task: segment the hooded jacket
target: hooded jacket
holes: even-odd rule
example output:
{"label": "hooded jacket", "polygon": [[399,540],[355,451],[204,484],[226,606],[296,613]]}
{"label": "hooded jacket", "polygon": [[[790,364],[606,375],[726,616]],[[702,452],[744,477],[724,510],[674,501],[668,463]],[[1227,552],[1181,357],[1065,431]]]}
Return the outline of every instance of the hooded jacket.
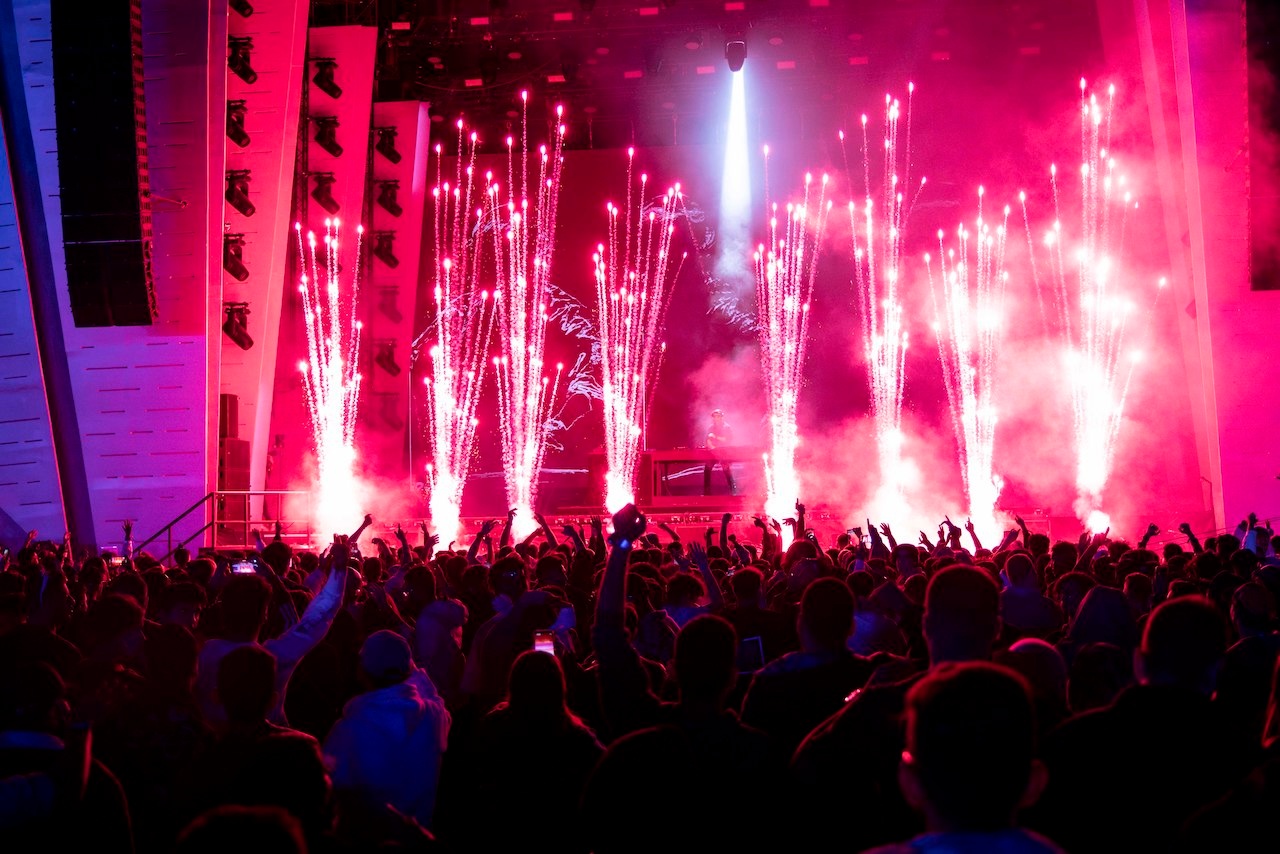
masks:
{"label": "hooded jacket", "polygon": [[425,671],[415,668],[404,682],[362,694],[349,701],[324,742],[324,753],[331,764],[331,775],[335,789],[353,790],[361,797],[375,804],[388,804],[429,828],[435,805],[443,753],[446,747],[451,718],[442,699]]}

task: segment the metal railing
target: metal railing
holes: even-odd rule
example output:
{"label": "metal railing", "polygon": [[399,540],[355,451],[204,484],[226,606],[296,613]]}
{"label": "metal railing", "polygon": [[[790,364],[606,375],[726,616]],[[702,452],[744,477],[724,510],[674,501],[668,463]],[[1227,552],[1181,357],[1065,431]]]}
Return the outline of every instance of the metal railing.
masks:
{"label": "metal railing", "polygon": [[[221,546],[245,548],[254,546],[252,534],[255,529],[262,530],[264,538],[270,540],[274,535],[274,526],[277,521],[282,525],[281,539],[297,541],[298,545],[310,545],[312,538],[311,522],[311,492],[283,490],[221,490],[208,493],[155,533],[135,545],[135,553],[163,539],[166,551],[158,560],[163,564],[179,548],[184,548],[201,537],[204,544],[214,548]],[[175,529],[198,511],[202,511],[203,525],[175,539]],[[286,499],[301,498],[303,503],[290,509],[301,519],[286,519],[285,512]]]}

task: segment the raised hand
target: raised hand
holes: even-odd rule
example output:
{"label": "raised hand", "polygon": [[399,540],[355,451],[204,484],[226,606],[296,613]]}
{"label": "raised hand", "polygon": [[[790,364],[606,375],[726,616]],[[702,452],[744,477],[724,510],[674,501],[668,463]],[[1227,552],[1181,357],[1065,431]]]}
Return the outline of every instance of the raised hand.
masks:
{"label": "raised hand", "polygon": [[562,533],[567,537],[573,538],[576,533],[575,529],[569,524],[565,524],[562,529]]}
{"label": "raised hand", "polygon": [[493,529],[497,525],[496,520],[485,520],[482,524],[479,535],[482,538],[488,537]]}
{"label": "raised hand", "polygon": [[512,521],[516,515],[519,509],[513,507],[508,510],[506,517],[508,521]]}
{"label": "raised hand", "polygon": [[440,538],[438,534],[429,534],[427,538],[427,543],[429,547],[433,548],[439,544]]}
{"label": "raised hand", "polygon": [[1248,529],[1251,530],[1258,526],[1258,518],[1256,513],[1251,512],[1248,517]]}
{"label": "raised hand", "polygon": [[1018,526],[1021,529],[1026,527],[1024,519],[1020,515],[1016,515],[1013,517],[1015,522]]}
{"label": "raised hand", "polygon": [[1145,535],[1147,539],[1154,537],[1159,533],[1159,528],[1155,522],[1149,524],[1146,530]]}
{"label": "raised hand", "polygon": [[726,512],[721,516],[721,521],[722,525],[726,525],[732,521],[732,513]]}
{"label": "raised hand", "polygon": [[891,538],[892,536],[890,525],[887,523],[882,523],[879,527],[880,533],[886,538]]}
{"label": "raised hand", "polygon": [[1094,544],[1100,547],[1108,541],[1110,528],[1108,527],[1105,531],[1094,535],[1093,540]]}
{"label": "raised hand", "polygon": [[751,517],[753,518],[753,525],[763,529],[767,527],[764,521],[759,515]]}
{"label": "raised hand", "polygon": [[964,526],[965,530],[972,535],[975,533],[975,526],[971,519],[966,519],[966,522]]}
{"label": "raised hand", "polygon": [[[613,516],[613,537],[630,543],[635,541],[644,533],[647,523],[645,517],[634,504],[627,504]],[[595,525],[596,520],[592,520]]]}
{"label": "raised hand", "polygon": [[926,533],[922,531],[919,531],[919,542],[928,549],[931,549],[933,545],[930,541]]}
{"label": "raised hand", "polygon": [[796,521],[794,518],[788,517],[782,520],[783,524],[789,527],[793,527],[796,525]]}
{"label": "raised hand", "polygon": [[373,515],[366,513],[363,518],[363,525],[367,526],[373,523]]}
{"label": "raised hand", "polygon": [[709,565],[706,551],[701,544],[696,542],[690,544],[688,551],[689,557],[695,565],[697,565],[700,571],[704,572],[708,571]]}
{"label": "raised hand", "polygon": [[1181,522],[1178,527],[1179,532],[1187,536],[1192,536],[1192,528],[1188,522]]}
{"label": "raised hand", "polygon": [[795,507],[796,512],[798,516],[805,514],[806,510],[805,505],[801,501],[797,500]]}

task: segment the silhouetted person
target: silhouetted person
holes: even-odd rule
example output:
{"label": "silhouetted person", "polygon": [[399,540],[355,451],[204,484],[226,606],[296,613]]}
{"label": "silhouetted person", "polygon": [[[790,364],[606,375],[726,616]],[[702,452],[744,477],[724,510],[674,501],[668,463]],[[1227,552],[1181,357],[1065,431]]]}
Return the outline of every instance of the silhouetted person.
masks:
{"label": "silhouetted person", "polygon": [[1050,773],[1050,784],[1029,823],[1072,851],[1167,851],[1179,824],[1192,811],[1222,794],[1255,757],[1244,755],[1233,734],[1225,731],[1210,698],[1226,648],[1227,622],[1208,599],[1194,595],[1164,602],[1150,614],[1135,662],[1138,683],[1122,691],[1111,706],[1082,714],[1064,723],[1046,741],[1042,754]]}
{"label": "silhouetted person", "polygon": [[181,833],[174,849],[174,854],[224,854],[230,850],[239,854],[308,854],[308,848],[298,821],[286,811],[277,807],[249,807],[229,805],[212,809],[192,821]]}
{"label": "silhouetted person", "polygon": [[909,854],[913,852],[1000,852],[1004,854],[1053,854],[1062,850],[1048,840],[1016,826],[1018,811],[1035,802],[1046,783],[1046,768],[1036,759],[1037,727],[1028,685],[1016,673],[997,665],[974,662],[941,665],[913,686],[906,700],[907,739],[897,775],[901,790],[912,807],[924,816],[925,832],[906,842],[874,849],[872,854]]}
{"label": "silhouetted person", "polygon": [[[904,742],[902,718],[907,691],[925,674],[919,673],[900,682],[867,688],[857,693],[843,708],[813,730],[797,749],[791,763],[795,799],[793,809],[807,818],[798,828],[800,846],[821,847],[826,839],[839,838],[848,850],[857,850],[910,837],[922,829],[919,817],[903,799],[895,779]],[[923,628],[931,668],[945,663],[989,660],[1001,627],[999,615],[999,590],[987,571],[958,565],[939,570],[931,579],[926,592]]]}

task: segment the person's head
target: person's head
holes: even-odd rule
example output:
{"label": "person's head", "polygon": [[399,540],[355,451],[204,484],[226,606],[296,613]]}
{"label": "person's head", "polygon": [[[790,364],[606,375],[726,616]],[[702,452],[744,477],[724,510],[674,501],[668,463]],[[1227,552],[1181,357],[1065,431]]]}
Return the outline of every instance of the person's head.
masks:
{"label": "person's head", "polygon": [[1124,592],[1116,588],[1099,585],[1090,589],[1086,594],[1068,628],[1067,636],[1074,646],[1101,641],[1115,644],[1123,649],[1132,651],[1137,644],[1137,628]]}
{"label": "person's head", "polygon": [[0,731],[26,731],[58,733],[66,722],[69,710],[64,682],[55,669],[45,662],[23,662],[4,675],[5,689],[0,691]]}
{"label": "person's head", "polygon": [[1230,615],[1233,624],[1240,637],[1254,637],[1263,635],[1274,630],[1276,619],[1276,602],[1270,590],[1261,583],[1250,581],[1236,588],[1232,595]]}
{"label": "person's head", "polygon": [[739,570],[732,575],[729,582],[736,602],[750,606],[759,604],[761,591],[763,587],[763,574],[754,567],[746,567]]}
{"label": "person's head", "polygon": [[710,416],[713,424],[718,425],[723,424],[725,416],[722,410],[717,408],[711,411]]}
{"label": "person's head", "polygon": [[207,597],[203,588],[194,582],[183,581],[168,585],[159,595],[155,615],[156,621],[162,624],[178,625],[194,631],[207,601]]}
{"label": "person's head", "polygon": [[853,629],[854,597],[843,581],[835,578],[823,578],[815,581],[806,588],[801,600],[797,626],[802,648],[808,651],[837,651],[845,649],[849,636]]}
{"label": "person's head", "polygon": [[1032,533],[1027,539],[1025,544],[1027,549],[1034,558],[1049,554],[1051,543],[1049,536],[1042,533]]}
{"label": "person's head", "polygon": [[1164,602],[1153,611],[1147,621],[1141,644],[1135,659],[1135,671],[1142,684],[1174,685],[1210,696],[1214,690],[1219,669],[1227,648],[1228,630],[1226,619],[1210,600],[1200,596],[1188,596]]}
{"label": "person's head", "polygon": [[429,568],[425,566],[418,565],[410,568],[404,575],[404,591],[406,610],[410,616],[416,617],[427,605],[436,600],[437,596],[437,589],[435,576]]}
{"label": "person's head", "polygon": [[131,597],[145,612],[148,606],[149,594],[149,588],[142,573],[122,573],[111,580],[106,586],[104,593]]}
{"label": "person's head", "polygon": [[959,565],[954,565],[940,570],[931,578],[926,591],[923,621],[923,629],[931,663],[936,664],[952,661],[986,660],[990,657],[992,647],[1001,630],[999,611],[999,589],[985,570]]}
{"label": "person's head", "polygon": [[244,645],[231,650],[219,663],[216,678],[217,695],[229,721],[234,723],[254,724],[264,720],[276,697],[277,664],[275,656],[265,648],[255,645]]}
{"label": "person's head", "polygon": [[362,645],[359,656],[359,665],[361,680],[372,690],[381,689],[404,682],[412,672],[412,655],[408,644],[400,634],[390,630],[380,630],[370,635]]}
{"label": "person's head", "polygon": [[490,587],[495,594],[504,595],[513,601],[517,599],[528,589],[524,560],[513,555],[495,561],[488,574]]}
{"label": "person's head", "polygon": [[196,817],[179,835],[173,854],[223,854],[228,851],[236,851],[240,854],[307,854],[308,850],[300,823],[289,812],[279,807],[223,805],[211,809]]}
{"label": "person's head", "polygon": [[692,607],[707,593],[702,581],[692,574],[682,573],[674,576],[667,585],[667,604],[674,607]]}
{"label": "person's head", "polygon": [[713,704],[722,707],[736,679],[737,637],[732,624],[720,617],[713,615],[702,615],[693,619],[682,628],[676,637],[673,662],[676,682],[680,692],[681,703]]}
{"label": "person's head", "polygon": [[291,564],[293,555],[291,546],[282,541],[274,541],[267,544],[261,554],[262,559],[281,577],[285,575]]}
{"label": "person's head", "polygon": [[207,588],[213,575],[216,571],[216,564],[211,558],[196,558],[189,563],[186,567],[186,571],[189,578],[201,586]]}
{"label": "person's head", "polygon": [[1022,590],[1033,591],[1039,591],[1039,582],[1034,563],[1029,555],[1021,553],[1015,553],[1006,561],[1005,572],[1011,587]]}
{"label": "person's head", "polygon": [[565,703],[566,687],[564,675],[558,658],[554,655],[534,650],[527,650],[518,656],[512,665],[508,677],[507,707],[514,713],[526,719],[544,722],[563,720],[569,714]]}
{"label": "person's head", "polygon": [[1076,544],[1066,541],[1058,541],[1051,546],[1050,553],[1050,560],[1055,576],[1074,570],[1078,557]]}
{"label": "person's head", "polygon": [[186,626],[175,624],[161,624],[148,630],[145,640],[145,652],[148,682],[167,692],[184,695],[190,691],[196,679],[199,647],[194,635]]}
{"label": "person's head", "polygon": [[997,663],[1008,667],[1023,676],[1031,691],[1042,733],[1065,717],[1067,709],[1068,668],[1065,661],[1056,647],[1040,639],[1025,638],[1016,642],[996,658]]}
{"label": "person's head", "polygon": [[567,584],[567,578],[566,565],[563,559],[563,555],[558,551],[554,551],[540,558],[534,566],[534,577],[538,587],[554,586],[564,588]]}
{"label": "person's head", "polygon": [[1036,722],[1030,692],[1024,679],[1012,670],[987,662],[946,664],[933,670],[909,690],[906,703],[907,743],[900,766],[899,783],[908,802],[925,815],[928,829],[937,832],[990,832],[1013,827],[1017,811],[1034,803],[1047,782],[1047,774],[1036,758]]}
{"label": "person's head", "polygon": [[1218,555],[1225,561],[1241,547],[1241,540],[1232,534],[1222,534],[1215,538],[1214,547]]}
{"label": "person's head", "polygon": [[1135,619],[1139,619],[1150,611],[1152,605],[1153,591],[1153,585],[1151,577],[1141,571],[1129,572],[1125,577],[1123,591]]}
{"label": "person's head", "polygon": [[257,574],[235,574],[227,581],[218,598],[220,616],[223,629],[228,639],[243,642],[257,640],[259,632],[266,621],[271,592],[269,584]]}
{"label": "person's head", "polygon": [[142,629],[144,621],[143,608],[131,597],[113,594],[102,597],[92,605],[86,615],[86,636],[89,648],[86,652],[98,660],[118,664],[137,664],[142,661],[144,640]]}
{"label": "person's head", "polygon": [[1077,650],[1070,665],[1067,696],[1068,705],[1073,715],[1110,705],[1122,690],[1134,682],[1132,653],[1112,643],[1096,642],[1087,644]]}

